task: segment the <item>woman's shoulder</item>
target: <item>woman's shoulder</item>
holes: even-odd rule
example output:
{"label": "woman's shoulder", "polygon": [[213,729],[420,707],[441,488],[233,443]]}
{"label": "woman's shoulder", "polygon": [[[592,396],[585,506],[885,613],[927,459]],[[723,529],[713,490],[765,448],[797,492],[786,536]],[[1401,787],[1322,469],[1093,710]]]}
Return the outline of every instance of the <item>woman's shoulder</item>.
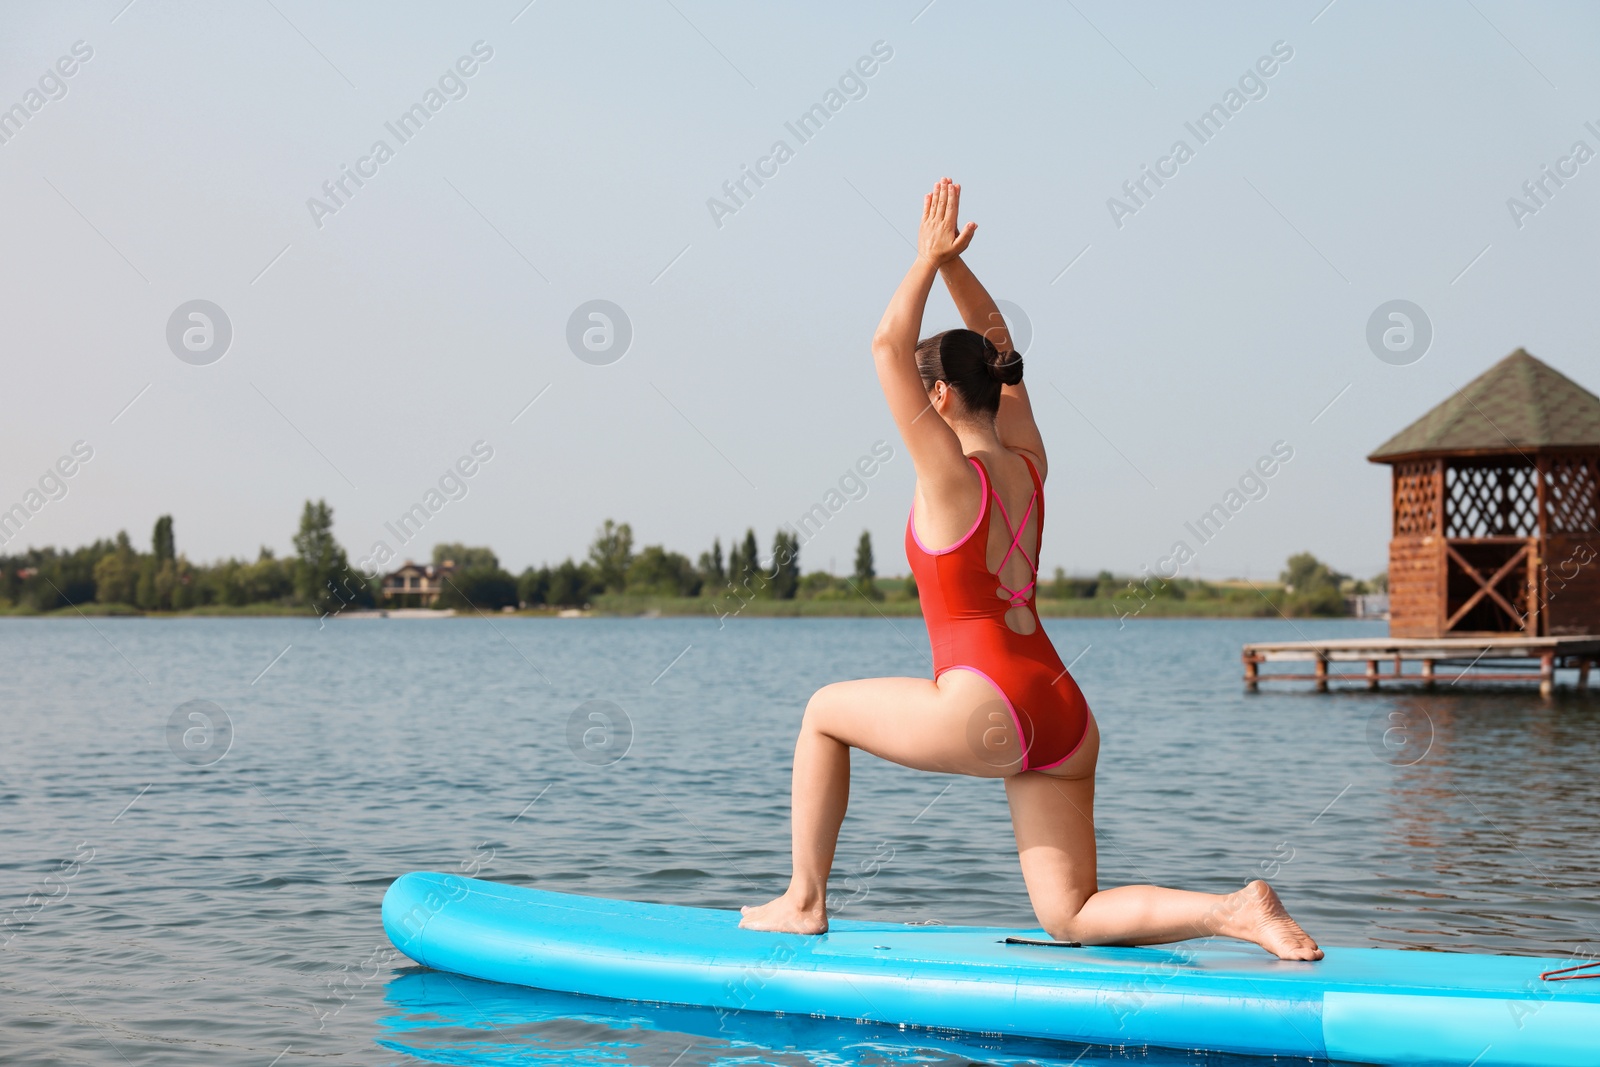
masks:
{"label": "woman's shoulder", "polygon": [[1044,465],[1043,458],[1029,451],[1005,445],[999,452],[967,454],[967,459],[982,464],[986,477],[998,467],[1009,464],[1017,473],[1027,469],[1043,480],[1044,474]]}
{"label": "woman's shoulder", "polygon": [[1029,450],[1009,446],[1005,449],[1009,454],[1022,460],[1031,472],[1042,484],[1046,475],[1046,464],[1043,457]]}

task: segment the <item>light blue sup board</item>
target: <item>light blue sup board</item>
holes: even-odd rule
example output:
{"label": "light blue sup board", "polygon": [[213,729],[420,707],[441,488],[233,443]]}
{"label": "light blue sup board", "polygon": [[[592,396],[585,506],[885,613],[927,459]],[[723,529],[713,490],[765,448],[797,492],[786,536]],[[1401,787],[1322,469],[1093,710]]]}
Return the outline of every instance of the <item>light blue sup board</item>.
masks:
{"label": "light blue sup board", "polygon": [[1539,974],[1582,961],[1379,949],[1332,948],[1316,963],[1280,961],[1251,946],[1209,942],[1156,948],[1085,948],[1006,943],[1008,937],[1048,940],[1042,931],[834,920],[826,935],[807,936],[741,931],[736,912],[593,898],[418,871],[398,878],[386,892],[381,910],[385,931],[398,950],[425,967],[491,981],[589,996],[750,1012],[786,1013],[1082,1043],[1314,1057],[1370,1063],[1513,1067],[1595,1067],[1600,1064],[1600,981],[1543,981]]}

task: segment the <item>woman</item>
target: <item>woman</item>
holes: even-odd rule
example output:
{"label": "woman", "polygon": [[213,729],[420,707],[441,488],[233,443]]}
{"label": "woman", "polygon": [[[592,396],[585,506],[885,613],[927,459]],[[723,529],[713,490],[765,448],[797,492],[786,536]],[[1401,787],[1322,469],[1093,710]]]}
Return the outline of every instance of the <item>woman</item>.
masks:
{"label": "woman", "polygon": [[[933,648],[935,678],[881,678],[836,683],[819,690],[808,702],[796,747],[792,783],[792,879],[786,894],[762,906],[742,909],[745,928],[815,934],[827,931],[826,884],[848,798],[851,747],[920,770],[1004,779],[1025,883],[1037,918],[1053,939],[1099,945],[1151,945],[1215,934],[1250,941],[1285,959],[1318,960],[1323,954],[1262,880],[1225,896],[1142,885],[1098,890],[1092,810],[1099,737],[1095,719],[1037,619],[1034,605],[1047,460],[1022,379],[1022,364],[993,300],[960,258],[977,227],[956,225],[960,187],[943,178],[925,199],[916,260],[891,300],[871,346],[882,388],[918,475],[906,543]],[[917,340],[926,301],[936,274],[941,275],[968,328]]]}

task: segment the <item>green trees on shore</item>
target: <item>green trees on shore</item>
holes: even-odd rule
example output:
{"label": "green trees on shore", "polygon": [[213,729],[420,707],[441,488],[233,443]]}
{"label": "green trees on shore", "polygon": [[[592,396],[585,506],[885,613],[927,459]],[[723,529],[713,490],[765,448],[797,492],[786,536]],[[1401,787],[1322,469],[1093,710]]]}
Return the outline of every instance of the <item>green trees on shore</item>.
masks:
{"label": "green trees on shore", "polygon": [[[631,525],[607,519],[597,530],[585,557],[510,573],[490,548],[456,543],[435,544],[431,558],[443,586],[434,607],[493,612],[511,607],[582,608],[609,598],[699,598],[721,615],[734,614],[752,600],[913,601],[918,595],[914,581],[878,578],[870,532],[861,533],[848,578],[816,570],[802,575],[799,536],[788,527],[777,530],[764,557],[753,528],[731,541],[726,556],[720,537],[695,561],[660,544],[636,547]],[[174,612],[200,608],[251,608],[332,614],[351,609],[385,606],[381,576],[367,577],[354,570],[333,532],[333,512],[325,501],[305,501],[294,538],[294,555],[281,559],[264,546],[253,561],[229,559],[210,564],[194,564],[179,549],[172,516],[161,516],[153,526],[150,552],[136,550],[126,532],[73,550],[42,548],[0,558],[0,610],[48,611],[97,604],[102,611]],[[1038,587],[1042,600],[1105,600],[1107,613],[1127,619],[1158,601],[1191,601],[1195,614],[1344,615],[1348,596],[1386,589],[1382,574],[1369,585],[1339,573],[1307,552],[1289,557],[1279,585],[1143,576],[1121,579],[1104,570],[1093,578],[1069,577],[1059,568]],[[1166,604],[1157,614],[1183,613]]]}
{"label": "green trees on shore", "polygon": [[862,594],[870,599],[882,599],[883,595],[876,585],[876,572],[870,534],[864,530],[857,544],[852,578],[855,586]]}
{"label": "green trees on shore", "polygon": [[1350,577],[1334,571],[1307,551],[1290,556],[1280,577],[1286,596],[1286,603],[1292,615],[1338,616],[1346,613],[1342,586],[1350,581]]}
{"label": "green trees on shore", "polygon": [[332,510],[322,501],[306,502],[294,541],[297,555],[283,560],[263,546],[254,562],[230,559],[209,565],[193,563],[178,551],[172,516],[161,516],[153,527],[150,553],[136,551],[125,530],[109,541],[101,540],[74,550],[35,549],[0,559],[0,604],[39,612],[98,603],[102,610],[181,611],[194,608],[263,605],[323,613],[376,604],[375,585],[350,568],[344,551],[332,535]]}
{"label": "green trees on shore", "polygon": [[554,567],[528,568],[517,580],[519,598],[526,606],[582,607],[603,594],[690,598],[713,597],[736,591],[744,597],[787,600],[820,592],[815,582],[808,589],[801,580],[799,535],[781,528],[773,536],[771,553],[763,560],[754,529],[748,529],[742,539],[733,541],[725,560],[720,538],[693,563],[687,556],[658,545],[646,545],[635,552],[631,525],[607,519],[598,530],[583,562],[567,560]]}
{"label": "green trees on shore", "polygon": [[[179,549],[172,515],[161,516],[154,525],[148,553],[135,549],[126,531],[74,550],[43,548],[0,558],[0,608],[42,612],[94,604],[101,611],[175,612],[201,608],[247,608],[253,605],[326,614],[385,605],[381,575],[368,578],[354,569],[333,531],[333,512],[326,502],[307,500],[293,538],[294,555],[281,559],[264,546],[254,561],[229,559],[210,564],[194,564]],[[753,528],[734,541],[725,559],[720,537],[695,561],[658,543],[636,549],[631,525],[607,519],[597,531],[584,559],[527,569],[515,576],[503,568],[491,548],[454,543],[435,544],[431,557],[443,587],[434,607],[490,611],[513,607],[583,608],[606,594],[678,598],[843,599],[857,597],[856,588],[881,599],[872,574],[861,582],[861,551],[872,571],[870,535],[863,532],[855,582],[815,572],[802,578],[799,536],[787,528],[777,530],[764,557]]]}
{"label": "green trees on shore", "polygon": [[1120,617],[1138,616],[1149,603],[1189,601],[1197,615],[1217,614],[1217,608],[1227,606],[1226,614],[1273,616],[1342,616],[1348,614],[1347,597],[1387,590],[1386,575],[1381,574],[1368,583],[1337,572],[1309,552],[1291,555],[1277,583],[1256,584],[1246,580],[1211,581],[1177,577],[1168,579],[1147,573],[1135,578],[1120,578],[1105,570],[1092,578],[1068,577],[1062,568],[1056,567],[1052,579],[1040,581],[1039,597],[1055,600],[1101,599],[1109,602],[1109,612]]}
{"label": "green trees on shore", "polygon": [[497,610],[516,606],[520,600],[517,579],[501,567],[497,555],[488,547],[470,547],[460,543],[443,543],[434,546],[431,560],[436,568],[448,563],[455,569],[443,581],[444,588],[435,606],[442,608]]}
{"label": "green trees on shore", "polygon": [[351,570],[344,550],[332,534],[332,510],[321,499],[314,504],[308,500],[304,506],[299,528],[293,540],[297,554],[293,567],[293,585],[296,601],[308,605],[320,614],[338,612],[350,607],[372,607],[376,599],[366,580]]}

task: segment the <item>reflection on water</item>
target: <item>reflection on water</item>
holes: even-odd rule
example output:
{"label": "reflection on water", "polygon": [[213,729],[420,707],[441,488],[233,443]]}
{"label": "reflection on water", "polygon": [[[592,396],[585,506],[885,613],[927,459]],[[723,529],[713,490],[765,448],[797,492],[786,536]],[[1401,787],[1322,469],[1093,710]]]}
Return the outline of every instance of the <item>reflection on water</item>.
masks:
{"label": "reflection on water", "polygon": [[1260,1067],[1261,1058],[1211,1053],[1098,1047],[876,1025],[802,1016],[779,1016],[608,1000],[543,992],[416,969],[397,974],[385,987],[385,1002],[393,1013],[379,1018],[379,1045],[429,1063],[496,1065],[558,1064],[655,1065],[662,1067],[719,1067],[733,1063],[799,1067],[817,1065],[964,1067],[972,1064],[1050,1067],[1135,1062],[1153,1067]]}
{"label": "reflection on water", "polygon": [[1403,947],[1525,952],[1530,939],[1547,940],[1561,926],[1571,931],[1563,947],[1600,940],[1600,908],[1594,894],[1600,865],[1600,835],[1574,831],[1600,817],[1600,778],[1595,772],[1600,751],[1600,719],[1590,698],[1567,692],[1548,704],[1525,690],[1519,693],[1418,693],[1396,698],[1407,718],[1431,728],[1432,744],[1423,758],[1398,762],[1387,792],[1384,833],[1373,841],[1374,893],[1387,899],[1373,941]]}
{"label": "reflection on water", "polygon": [[[789,761],[801,710],[816,687],[841,678],[927,674],[927,640],[918,620],[547,620],[353,621],[0,620],[0,702],[8,730],[0,755],[0,917],[15,916],[0,937],[0,1056],[19,1062],[207,1063],[289,1067],[303,1057],[338,1063],[479,1062],[590,1061],[664,1066],[699,1037],[678,1067],[714,1059],[849,1064],[1068,1061],[1079,1053],[816,1020],[720,1019],[701,1013],[580,1001],[488,986],[447,1010],[449,979],[395,971],[378,918],[382,890],[407,869],[447,870],[584,894],[724,908],[771,898],[787,878]],[[1217,892],[1268,876],[1312,934],[1329,944],[1402,946],[1566,957],[1600,939],[1595,883],[1600,866],[1600,700],[1568,694],[1546,704],[1534,690],[1312,693],[1307,686],[1244,694],[1238,653],[1243,642],[1382,632],[1359,622],[1046,620],[1102,724],[1097,806],[1100,884],[1152,882]],[[858,756],[837,861],[837,897],[847,918],[1032,926],[1001,782],[921,774]],[[168,745],[174,710],[199,699],[221,707],[233,728],[225,758],[195,767]],[[626,713],[628,747],[620,760],[571,745],[573,712],[593,700]]]}

